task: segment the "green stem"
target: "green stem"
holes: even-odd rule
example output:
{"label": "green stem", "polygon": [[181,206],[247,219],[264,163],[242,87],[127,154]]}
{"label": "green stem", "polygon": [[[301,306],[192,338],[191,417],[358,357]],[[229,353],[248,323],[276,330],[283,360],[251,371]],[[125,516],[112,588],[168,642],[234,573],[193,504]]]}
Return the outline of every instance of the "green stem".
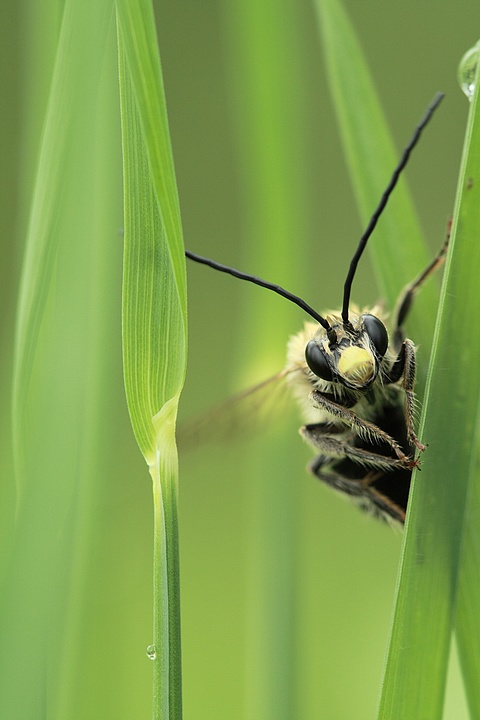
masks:
{"label": "green stem", "polygon": [[177,458],[175,453],[158,454],[156,463],[151,469],[154,505],[154,578],[153,643],[154,647],[153,702],[153,720],[180,720],[182,715],[180,604],[177,486],[176,482]]}

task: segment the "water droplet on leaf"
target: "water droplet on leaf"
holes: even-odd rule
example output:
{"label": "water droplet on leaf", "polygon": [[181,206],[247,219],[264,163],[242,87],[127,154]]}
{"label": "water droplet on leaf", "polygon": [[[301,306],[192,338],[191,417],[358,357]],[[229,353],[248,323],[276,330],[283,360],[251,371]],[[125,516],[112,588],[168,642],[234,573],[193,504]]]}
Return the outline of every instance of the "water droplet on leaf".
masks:
{"label": "water droplet on leaf", "polygon": [[470,101],[473,96],[475,88],[475,81],[479,56],[479,50],[477,46],[475,46],[465,53],[465,54],[460,62],[458,70],[458,78],[461,89]]}
{"label": "water droplet on leaf", "polygon": [[152,661],[156,659],[157,655],[156,649],[155,645],[149,645],[146,650],[147,657]]}

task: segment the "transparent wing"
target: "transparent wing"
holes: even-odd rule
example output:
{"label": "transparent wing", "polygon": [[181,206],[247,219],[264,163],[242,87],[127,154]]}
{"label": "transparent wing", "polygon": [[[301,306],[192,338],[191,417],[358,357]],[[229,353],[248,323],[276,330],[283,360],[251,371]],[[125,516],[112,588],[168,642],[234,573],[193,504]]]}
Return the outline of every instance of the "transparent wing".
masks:
{"label": "transparent wing", "polygon": [[206,443],[231,441],[257,431],[263,423],[273,418],[274,413],[281,416],[283,411],[290,400],[294,406],[286,381],[289,370],[284,370],[258,384],[236,394],[198,416],[180,423],[177,430],[177,439],[180,452],[190,450],[199,445]]}

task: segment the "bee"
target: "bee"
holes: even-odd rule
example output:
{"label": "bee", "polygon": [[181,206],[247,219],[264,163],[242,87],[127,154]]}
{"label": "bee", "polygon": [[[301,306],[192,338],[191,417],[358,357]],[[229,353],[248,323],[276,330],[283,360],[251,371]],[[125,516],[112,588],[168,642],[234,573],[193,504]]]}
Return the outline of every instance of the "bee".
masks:
{"label": "bee", "polygon": [[404,525],[412,472],[419,464],[419,455],[427,448],[415,435],[415,395],[416,347],[405,335],[403,327],[417,292],[428,277],[443,263],[448,244],[449,233],[438,254],[415,280],[406,287],[397,302],[390,337],[386,327],[387,317],[380,307],[361,309],[350,303],[351,288],[359,260],[420,135],[443,98],[440,92],[434,99],[410,139],[352,258],[344,287],[342,311],[321,315],[302,299],[279,286],[186,250],[187,258],[273,291],[297,305],[316,322],[305,322],[304,328],[289,340],[286,367],[280,375],[285,377],[304,412],[306,423],[299,432],[317,453],[309,469],[317,478],[354,501],[362,509],[387,522]]}

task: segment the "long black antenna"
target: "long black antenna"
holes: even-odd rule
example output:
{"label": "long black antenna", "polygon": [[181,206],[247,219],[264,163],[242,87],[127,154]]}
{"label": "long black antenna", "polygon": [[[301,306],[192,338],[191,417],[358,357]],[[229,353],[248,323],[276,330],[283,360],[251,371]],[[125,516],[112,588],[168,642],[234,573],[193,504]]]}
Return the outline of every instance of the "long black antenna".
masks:
{"label": "long black antenna", "polygon": [[[407,162],[413,149],[417,143],[423,130],[443,98],[444,93],[438,93],[427,109],[425,115],[416,128],[411,139],[405,149],[386,189],[365,231],[360,240],[356,251],[352,259],[345,283],[344,288],[342,315],[343,323],[348,325],[349,321],[348,311],[351,289],[357,266],[369,239]],[[325,318],[318,313],[301,298],[286,290],[280,286],[264,280],[256,276],[245,273],[208,258],[196,254],[187,250],[185,254],[187,258],[238,278],[252,283],[272,291],[291,301],[302,309],[314,319],[326,330],[331,344],[336,342],[336,334]]]}
{"label": "long black antenna", "polygon": [[327,332],[333,331],[327,320],[320,315],[302,299],[286,290],[280,286],[261,279],[253,275],[247,274],[228,266],[222,264],[213,260],[196,254],[186,250],[185,253],[186,257],[199,263],[204,264],[216,270],[223,272],[273,291],[294,303],[301,308],[324,327]]}
{"label": "long black antenna", "polygon": [[351,289],[358,263],[362,255],[368,241],[386,205],[391,194],[397,183],[401,173],[408,161],[412,150],[417,143],[423,130],[428,123],[431,117],[443,98],[444,93],[437,93],[434,99],[428,108],[423,118],[415,129],[411,139],[406,147],[386,189],[383,194],[377,208],[373,214],[365,231],[360,240],[356,251],[352,259],[344,286],[344,290],[342,314],[343,324],[349,324],[349,316],[348,312],[349,308]]}

